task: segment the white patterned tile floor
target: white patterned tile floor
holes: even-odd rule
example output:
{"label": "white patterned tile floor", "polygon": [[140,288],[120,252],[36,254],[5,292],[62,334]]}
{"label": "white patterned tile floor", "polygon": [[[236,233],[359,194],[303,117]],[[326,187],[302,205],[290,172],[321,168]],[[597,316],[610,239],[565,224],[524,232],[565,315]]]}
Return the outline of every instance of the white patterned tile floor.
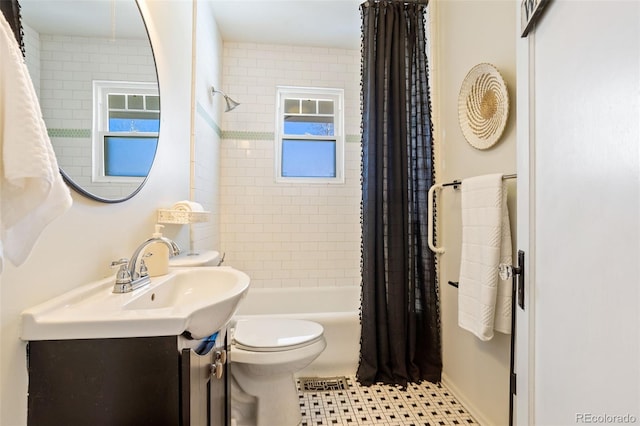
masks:
{"label": "white patterned tile floor", "polygon": [[437,426],[460,425],[479,425],[444,385],[425,382],[418,384],[410,383],[405,391],[400,387],[378,384],[367,387],[359,385],[354,376],[346,376],[348,388],[344,390],[324,390],[302,391],[298,382],[299,395],[302,414],[301,426],[352,425],[403,426]]}

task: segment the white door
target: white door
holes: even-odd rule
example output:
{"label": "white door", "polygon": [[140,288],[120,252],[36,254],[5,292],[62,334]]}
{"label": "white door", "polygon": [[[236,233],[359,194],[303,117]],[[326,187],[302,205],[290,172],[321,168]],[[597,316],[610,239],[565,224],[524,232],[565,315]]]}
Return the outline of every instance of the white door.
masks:
{"label": "white door", "polygon": [[[533,150],[535,138],[533,126],[535,124],[533,110],[535,106],[531,93],[534,89],[532,77],[534,62],[530,56],[530,47],[533,43],[534,33],[530,34],[528,38],[519,38],[520,25],[516,25],[518,41],[516,47],[517,93],[517,192],[517,249],[525,251],[525,286],[524,309],[516,305],[516,342],[515,351],[516,393],[514,400],[514,424],[521,425],[535,424],[532,419],[534,390],[533,385],[534,347],[533,312],[531,308],[535,299],[533,288],[534,277],[533,246],[535,238],[530,232],[534,230],[535,208],[534,188],[535,180],[533,175],[535,171],[534,154]],[[520,7],[517,7],[516,22],[520,22]]]}
{"label": "white door", "polygon": [[640,420],[640,192],[640,1],[597,0],[593,1],[552,0],[533,33],[518,43],[518,247],[527,252],[526,278],[527,288],[525,310],[517,313],[517,425],[547,425],[593,423],[625,423],[625,419]]}

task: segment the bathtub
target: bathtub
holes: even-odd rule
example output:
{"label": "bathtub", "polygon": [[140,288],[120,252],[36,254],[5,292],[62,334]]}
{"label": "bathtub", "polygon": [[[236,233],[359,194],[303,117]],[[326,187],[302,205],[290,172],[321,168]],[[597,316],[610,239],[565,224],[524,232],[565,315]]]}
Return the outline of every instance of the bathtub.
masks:
{"label": "bathtub", "polygon": [[249,318],[271,317],[305,319],[319,323],[324,327],[324,335],[328,345],[321,355],[306,368],[296,375],[301,376],[329,377],[355,374],[358,365],[360,342],[360,324],[359,319],[360,287],[301,288],[250,288],[246,296],[240,303],[232,324],[238,319]]}

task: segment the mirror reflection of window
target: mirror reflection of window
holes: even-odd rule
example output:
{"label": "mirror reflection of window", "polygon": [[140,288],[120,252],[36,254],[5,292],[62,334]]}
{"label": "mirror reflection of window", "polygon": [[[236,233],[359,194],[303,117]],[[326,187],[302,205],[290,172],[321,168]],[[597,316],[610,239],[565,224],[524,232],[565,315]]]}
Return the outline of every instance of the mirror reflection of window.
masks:
{"label": "mirror reflection of window", "polygon": [[136,0],[102,0],[80,1],[58,0],[20,0],[26,55],[25,60],[38,95],[43,116],[62,175],[67,183],[81,194],[98,201],[112,203],[125,201],[137,193],[145,181],[144,177],[117,177],[94,180],[94,137],[92,124],[95,116],[93,97],[93,80],[112,81],[158,82],[152,48]]}
{"label": "mirror reflection of window", "polygon": [[132,136],[124,137],[105,136],[104,143],[104,168],[106,176],[139,177],[146,177],[151,167],[157,145],[157,138],[145,138]]}
{"label": "mirror reflection of window", "polygon": [[153,162],[157,146],[160,121],[160,109],[157,85],[140,82],[128,82],[94,81],[94,100],[93,147],[94,169],[93,180],[100,182],[133,182],[143,180],[147,175]]}

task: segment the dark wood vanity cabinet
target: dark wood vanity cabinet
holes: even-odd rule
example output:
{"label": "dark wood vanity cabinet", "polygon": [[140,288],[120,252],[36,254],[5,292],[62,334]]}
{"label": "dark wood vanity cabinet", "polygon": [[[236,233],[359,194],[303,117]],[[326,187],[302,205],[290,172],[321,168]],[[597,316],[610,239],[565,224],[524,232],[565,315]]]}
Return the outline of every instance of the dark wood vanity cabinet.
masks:
{"label": "dark wood vanity cabinet", "polygon": [[218,379],[211,375],[211,366],[226,348],[226,343],[200,356],[190,348],[179,349],[177,336],[158,337],[35,341],[29,342],[27,348],[29,381],[28,406],[28,426],[201,426],[221,426],[229,424],[229,392],[228,364],[219,362],[218,368],[222,368],[222,377]]}

